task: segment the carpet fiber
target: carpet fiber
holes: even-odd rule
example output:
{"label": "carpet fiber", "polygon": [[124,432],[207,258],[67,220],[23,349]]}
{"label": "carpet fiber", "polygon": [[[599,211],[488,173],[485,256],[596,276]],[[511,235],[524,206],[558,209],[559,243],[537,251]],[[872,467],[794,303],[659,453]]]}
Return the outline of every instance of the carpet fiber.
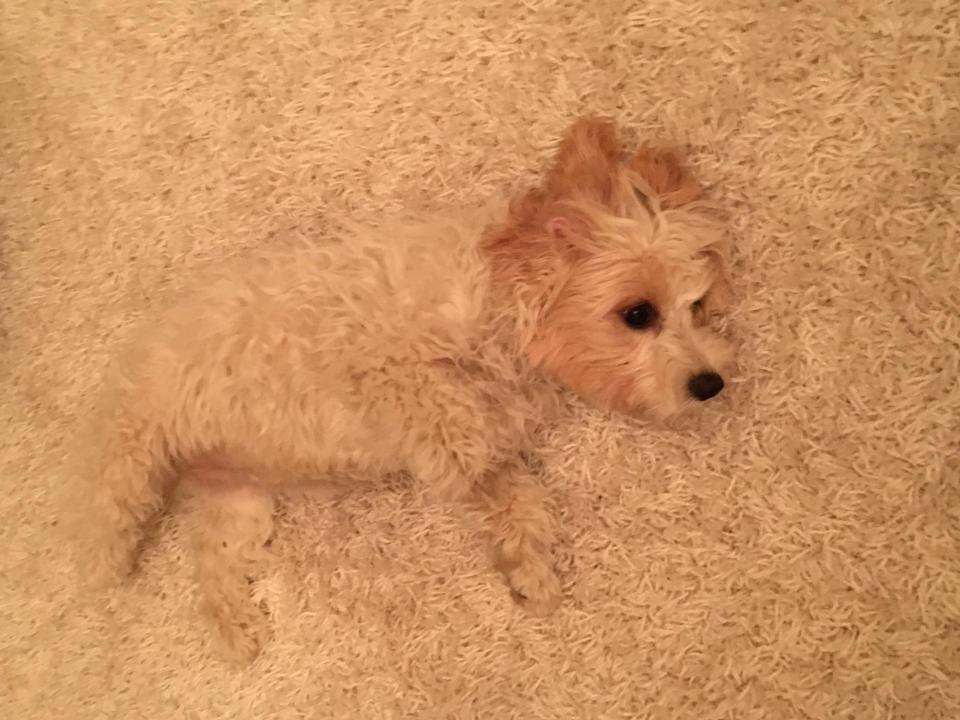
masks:
{"label": "carpet fiber", "polygon": [[[0,423],[0,716],[10,718],[398,718],[911,719],[960,718],[960,307],[957,220],[960,215],[960,8],[951,0],[822,2],[742,0],[384,2],[104,0],[46,2],[7,0],[0,5]],[[63,465],[64,441],[89,409],[102,368],[129,324],[193,267],[245,248],[300,235],[320,241],[337,217],[372,217],[403,206],[441,208],[503,192],[536,177],[562,129],[581,112],[613,115],[632,137],[683,142],[701,179],[736,212],[738,304],[732,323],[743,344],[741,375],[694,426],[668,431],[580,409],[551,436],[544,461],[564,528],[558,561],[568,599],[554,618],[534,621],[517,609],[484,555],[483,541],[454,508],[425,504],[407,487],[330,504],[314,497],[285,501],[272,547],[276,558],[252,587],[270,616],[273,637],[254,666],[240,672],[218,663],[195,613],[190,564],[182,543],[183,513],[173,512],[160,525],[132,582],[98,599],[77,595],[56,519],[57,495],[72,474]]]}

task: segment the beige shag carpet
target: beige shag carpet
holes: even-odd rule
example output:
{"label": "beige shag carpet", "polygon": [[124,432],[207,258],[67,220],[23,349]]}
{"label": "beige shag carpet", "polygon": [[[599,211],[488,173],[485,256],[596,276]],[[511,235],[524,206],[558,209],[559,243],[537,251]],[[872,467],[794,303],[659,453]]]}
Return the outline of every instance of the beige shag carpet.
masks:
{"label": "beige shag carpet", "polygon": [[[960,7],[954,0],[802,1],[377,1],[5,0],[0,6],[0,321],[0,482],[0,716],[18,720],[68,718],[483,718],[935,720],[960,717],[960,251],[957,229],[960,212]],[[165,519],[131,584],[99,599],[76,595],[56,517],[56,497],[72,473],[62,466],[64,440],[88,410],[104,363],[130,322],[197,263],[294,234],[322,240],[331,217],[368,217],[405,205],[439,208],[497,193],[536,177],[561,129],[580,113],[611,114],[634,135],[687,143],[699,175],[736,211],[742,376],[695,427],[669,432],[580,409],[551,439],[545,461],[565,527],[558,556],[568,601],[552,619],[534,621],[517,609],[484,555],[484,544],[454,508],[428,506],[408,490],[351,497],[334,507],[314,498],[284,504],[273,546],[277,559],[252,586],[270,615],[273,637],[254,666],[238,672],[217,662],[195,613],[189,556],[182,549],[180,512]]]}

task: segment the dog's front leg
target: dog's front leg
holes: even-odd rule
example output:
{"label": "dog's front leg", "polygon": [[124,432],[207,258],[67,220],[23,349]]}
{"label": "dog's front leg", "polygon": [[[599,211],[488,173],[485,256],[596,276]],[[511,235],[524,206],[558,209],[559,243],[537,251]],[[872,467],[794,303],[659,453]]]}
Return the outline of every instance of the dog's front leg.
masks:
{"label": "dog's front leg", "polygon": [[555,611],[562,599],[561,585],[555,571],[551,547],[554,542],[553,516],[548,507],[546,493],[526,466],[519,462],[487,474],[475,487],[475,496],[485,511],[492,538],[492,548],[495,567],[503,573],[509,583],[513,597],[531,614],[545,616]]}

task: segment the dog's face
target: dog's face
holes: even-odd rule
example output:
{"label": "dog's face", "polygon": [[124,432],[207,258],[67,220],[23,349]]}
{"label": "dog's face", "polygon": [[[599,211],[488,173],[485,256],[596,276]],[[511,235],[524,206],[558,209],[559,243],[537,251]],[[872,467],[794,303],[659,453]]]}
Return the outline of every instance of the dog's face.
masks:
{"label": "dog's face", "polygon": [[733,360],[732,346],[711,327],[728,296],[725,268],[725,230],[717,209],[699,201],[700,188],[668,151],[643,150],[624,162],[611,125],[583,119],[570,130],[543,187],[528,194],[514,205],[508,224],[489,234],[485,243],[496,275],[514,285],[531,316],[525,348],[530,361],[590,401],[625,412],[644,411],[659,417],[671,417],[720,393]]}

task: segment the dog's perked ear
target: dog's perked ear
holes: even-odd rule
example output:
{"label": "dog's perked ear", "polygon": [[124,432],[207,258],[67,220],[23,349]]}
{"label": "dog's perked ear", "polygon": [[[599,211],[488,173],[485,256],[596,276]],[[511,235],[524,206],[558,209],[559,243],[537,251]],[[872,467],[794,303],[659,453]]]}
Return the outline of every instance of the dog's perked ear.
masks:
{"label": "dog's perked ear", "polygon": [[621,185],[620,145],[614,125],[606,120],[595,118],[582,118],[574,123],[566,133],[560,144],[553,166],[547,176],[544,189],[547,196],[555,200],[591,201],[606,206],[614,204]]}
{"label": "dog's perked ear", "polygon": [[526,281],[547,277],[556,280],[568,262],[580,254],[587,245],[592,230],[583,208],[597,205],[616,211],[623,206],[624,182],[619,140],[613,123],[599,118],[581,118],[569,128],[561,141],[553,164],[540,188],[527,192],[512,202],[507,220],[503,225],[487,228],[482,245],[493,261],[493,267],[500,277]]}
{"label": "dog's perked ear", "polygon": [[730,251],[730,238],[726,232],[718,232],[726,220],[725,213],[712,203],[702,201],[703,189],[684,163],[681,154],[674,149],[644,146],[629,160],[628,167],[633,174],[633,180],[643,192],[648,192],[656,202],[659,211],[664,211],[669,225],[676,229],[681,236],[703,238],[709,240],[700,249],[699,254],[707,258],[712,268],[713,283],[704,305],[719,308],[727,304],[731,298],[731,287],[727,267]]}
{"label": "dog's perked ear", "polygon": [[702,194],[701,186],[685,166],[679,154],[675,150],[664,148],[656,148],[645,146],[636,153],[628,165],[641,182],[640,190],[654,195],[661,209],[676,208],[697,200]]}

